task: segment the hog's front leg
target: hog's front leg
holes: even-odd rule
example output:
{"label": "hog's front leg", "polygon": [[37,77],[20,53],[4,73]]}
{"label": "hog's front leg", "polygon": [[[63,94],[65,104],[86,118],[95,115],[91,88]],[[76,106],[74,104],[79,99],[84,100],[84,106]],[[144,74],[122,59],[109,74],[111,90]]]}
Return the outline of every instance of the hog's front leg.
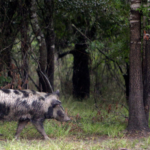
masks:
{"label": "hog's front leg", "polygon": [[36,128],[40,134],[44,137],[45,140],[48,140],[49,138],[45,132],[43,125],[44,119],[34,119],[33,118],[32,123]]}
{"label": "hog's front leg", "polygon": [[30,120],[19,120],[18,122],[18,126],[16,132],[15,137],[17,140],[21,132],[26,125],[29,121]]}

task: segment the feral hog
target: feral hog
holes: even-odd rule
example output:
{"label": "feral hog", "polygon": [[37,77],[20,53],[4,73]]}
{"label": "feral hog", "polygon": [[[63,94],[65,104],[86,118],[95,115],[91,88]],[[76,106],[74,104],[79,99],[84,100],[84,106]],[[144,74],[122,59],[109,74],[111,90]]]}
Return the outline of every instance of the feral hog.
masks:
{"label": "feral hog", "polygon": [[59,100],[59,91],[57,91],[51,94],[42,92],[38,92],[31,90],[21,90],[5,89],[1,89],[0,92],[0,120],[15,121],[13,120],[18,121],[18,126],[16,131],[15,138],[19,138],[20,133],[28,122],[31,121],[38,131],[43,135],[44,139],[49,139],[44,130],[43,125],[45,119],[52,119],[52,118],[62,122],[63,121],[69,121],[70,119],[64,111],[63,106],[62,108],[61,103]]}

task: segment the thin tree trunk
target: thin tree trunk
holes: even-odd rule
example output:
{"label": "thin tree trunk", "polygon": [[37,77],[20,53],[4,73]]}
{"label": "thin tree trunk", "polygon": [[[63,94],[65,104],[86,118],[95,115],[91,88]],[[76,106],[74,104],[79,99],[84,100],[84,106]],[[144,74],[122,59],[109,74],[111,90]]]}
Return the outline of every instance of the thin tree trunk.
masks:
{"label": "thin tree trunk", "polygon": [[144,112],[143,95],[143,87],[142,74],[141,55],[141,25],[141,17],[139,11],[137,11],[137,8],[139,8],[141,3],[141,1],[139,0],[132,0],[131,3],[130,22],[130,80],[129,103],[129,119],[128,126],[127,128],[129,132],[133,132],[138,131],[140,132],[145,131],[149,131],[148,123],[146,119],[145,110]]}
{"label": "thin tree trunk", "polygon": [[[143,91],[144,97],[143,96],[144,100],[143,99],[144,103],[145,111],[147,121],[148,123],[149,115],[149,111],[150,99],[150,95],[149,97],[150,93],[150,39],[149,39],[150,37],[145,35],[144,35],[143,46],[143,73],[144,81],[143,79],[144,87],[144,93]],[[149,19],[147,23],[146,21],[146,17],[144,16],[143,15],[144,20],[143,25],[144,23],[143,27],[147,27],[145,26],[150,24],[150,20]],[[147,33],[146,32],[146,30],[144,30],[145,33],[143,34],[150,34],[150,30],[147,30]],[[150,0],[148,0],[147,3],[146,7],[149,7],[150,3],[149,5]]]}
{"label": "thin tree trunk", "polygon": [[[142,67],[143,81],[143,98],[144,106],[148,105],[147,104],[146,100],[147,98],[146,99],[147,95],[147,89],[146,91],[147,87],[147,82],[146,84],[147,80],[146,78],[147,74],[147,70],[146,72],[147,68],[147,66],[146,62],[147,64],[146,60],[147,62],[146,56],[147,42],[147,41],[145,38],[143,41],[143,46],[142,61]],[[143,21],[144,35],[146,31],[145,32],[146,22],[146,16],[143,16]],[[146,119],[148,119],[147,109],[145,109]],[[147,108],[146,106],[145,108]]]}
{"label": "thin tree trunk", "polygon": [[145,80],[144,89],[144,102],[145,112],[147,121],[148,123],[149,115],[149,109],[150,95],[149,97],[150,93],[150,41],[148,40],[146,45],[147,45],[145,50],[146,54],[145,52],[146,56],[145,54],[146,67],[145,65],[146,71],[144,76],[145,76],[144,82]]}
{"label": "thin tree trunk", "polygon": [[85,44],[76,44],[75,48],[75,52],[73,53],[74,59],[73,72],[73,76],[72,80],[73,84],[73,95],[75,98],[79,98],[82,99],[88,97],[89,97],[90,87],[90,78],[88,64],[89,58],[89,54],[85,51],[87,47],[87,45]]}
{"label": "thin tree trunk", "polygon": [[[37,40],[39,44],[39,55],[40,53],[39,60],[39,66],[38,66],[40,71],[45,74],[46,70],[47,62],[47,53],[46,44],[45,40],[44,35],[41,30],[39,25],[38,18],[36,11],[37,11],[36,8],[36,0],[31,0],[31,23],[33,31],[36,36]],[[38,73],[39,77],[39,79],[40,87],[41,91],[45,91],[45,92],[47,91],[46,86],[45,80],[44,80],[42,75],[40,74],[42,73]]]}
{"label": "thin tree trunk", "polygon": [[126,74],[123,75],[123,79],[124,77],[126,92],[125,90],[126,96],[126,101],[128,106],[129,104],[129,66],[127,62],[126,65]]}
{"label": "thin tree trunk", "polygon": [[[9,70],[11,58],[10,57],[10,52],[12,48],[14,40],[15,40],[15,36],[16,36],[18,31],[16,31],[16,28],[18,28],[18,25],[14,25],[13,17],[15,14],[17,10],[18,2],[19,1],[15,0],[7,3],[7,6],[5,1],[0,1],[0,16],[2,21],[0,25],[1,26],[0,41],[0,73],[3,69],[3,66],[6,64]],[[4,10],[5,7],[5,12]]]}
{"label": "thin tree trunk", "polygon": [[59,54],[59,58],[61,58],[67,55],[68,54],[72,54],[74,56],[73,67],[73,75],[72,79],[73,85],[73,96],[82,100],[83,99],[89,97],[90,89],[90,78],[88,64],[89,58],[89,54],[85,51],[87,47],[87,45],[85,44],[76,44],[75,49],[71,51],[62,53],[63,54]]}
{"label": "thin tree trunk", "polygon": [[28,29],[29,22],[28,13],[27,7],[28,7],[26,2],[25,1],[23,5],[21,1],[20,5],[20,9],[22,20],[21,29],[20,33],[21,31],[21,47],[22,57],[23,65],[22,63],[23,68],[22,73],[22,87],[23,89],[27,89],[28,87],[27,81],[28,79],[29,66],[28,65],[28,54],[29,44],[28,46],[29,42]]}
{"label": "thin tree trunk", "polygon": [[45,7],[47,11],[45,24],[46,24],[47,29],[45,35],[46,42],[47,48],[47,72],[48,78],[50,82],[52,89],[49,89],[50,94],[52,91],[53,93],[54,87],[54,58],[55,42],[55,37],[54,33],[53,20],[53,14],[54,4],[53,0],[46,0],[44,1],[45,3]]}

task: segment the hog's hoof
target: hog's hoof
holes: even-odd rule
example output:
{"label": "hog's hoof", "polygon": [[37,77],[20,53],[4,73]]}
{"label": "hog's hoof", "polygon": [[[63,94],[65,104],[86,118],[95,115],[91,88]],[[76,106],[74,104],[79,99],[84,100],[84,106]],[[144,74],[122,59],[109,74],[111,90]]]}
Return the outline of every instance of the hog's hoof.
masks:
{"label": "hog's hoof", "polygon": [[45,139],[43,140],[49,140],[51,139],[47,136],[43,138]]}
{"label": "hog's hoof", "polygon": [[20,138],[17,136],[14,137],[15,140],[19,140]]}

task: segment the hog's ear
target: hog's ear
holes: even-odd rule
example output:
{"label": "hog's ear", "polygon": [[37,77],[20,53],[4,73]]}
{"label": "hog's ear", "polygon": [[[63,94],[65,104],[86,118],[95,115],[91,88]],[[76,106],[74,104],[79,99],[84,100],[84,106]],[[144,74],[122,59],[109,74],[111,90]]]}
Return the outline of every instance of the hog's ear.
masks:
{"label": "hog's ear", "polygon": [[56,94],[58,96],[60,96],[60,91],[58,90],[55,92],[53,93]]}
{"label": "hog's ear", "polygon": [[57,105],[60,105],[62,103],[58,100],[53,100],[51,104],[53,108]]}

